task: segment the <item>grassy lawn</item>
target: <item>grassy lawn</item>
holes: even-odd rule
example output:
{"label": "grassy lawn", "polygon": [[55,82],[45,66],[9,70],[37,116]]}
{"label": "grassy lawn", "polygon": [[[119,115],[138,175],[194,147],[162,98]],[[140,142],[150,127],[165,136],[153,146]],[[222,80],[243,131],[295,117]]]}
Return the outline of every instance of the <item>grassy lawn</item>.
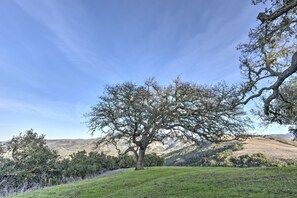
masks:
{"label": "grassy lawn", "polygon": [[297,168],[222,168],[200,167],[157,167],[155,168],[148,168],[143,171],[128,170],[121,173],[100,178],[87,180],[80,182],[65,185],[61,185],[43,189],[21,195],[20,197],[63,197],[67,198],[82,197],[88,198],[95,197],[148,197],[203,197],[297,197]]}

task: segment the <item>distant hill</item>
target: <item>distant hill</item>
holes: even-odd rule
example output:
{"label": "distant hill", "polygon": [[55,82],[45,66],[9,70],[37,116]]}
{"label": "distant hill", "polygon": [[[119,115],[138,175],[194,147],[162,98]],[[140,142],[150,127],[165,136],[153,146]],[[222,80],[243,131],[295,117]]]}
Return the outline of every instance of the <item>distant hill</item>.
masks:
{"label": "distant hill", "polygon": [[236,141],[221,143],[220,144],[208,143],[200,146],[192,145],[179,149],[163,155],[165,159],[165,165],[196,165],[200,166],[203,162],[204,158],[210,160],[216,157],[221,155],[237,157],[245,155],[250,155],[257,153],[261,153],[265,155],[268,159],[273,160],[286,160],[291,159],[297,161],[297,141],[293,141],[292,138],[273,136],[267,135],[269,136],[257,136],[249,138],[244,141]]}
{"label": "distant hill", "polygon": [[[101,148],[96,148],[96,143],[97,143],[99,139],[56,139],[54,140],[47,140],[47,144],[51,149],[56,150],[58,151],[59,155],[63,156],[61,157],[66,157],[71,154],[78,151],[85,150],[88,152],[94,151],[103,152],[106,154],[113,155],[117,155],[117,151],[116,150],[112,145],[105,146],[99,147]],[[179,142],[176,142],[171,139],[167,139],[164,144],[158,143],[154,143],[150,145],[147,151],[147,153],[155,153],[159,155],[162,155],[184,147],[190,145]],[[125,144],[120,144],[119,148],[124,148]]]}
{"label": "distant hill", "polygon": [[244,149],[233,153],[234,156],[238,156],[246,154],[250,155],[254,153],[262,153],[266,156],[271,159],[292,159],[297,160],[297,141],[293,141],[293,139],[291,138],[275,136],[267,135],[269,136],[258,137],[254,137],[249,139],[244,142],[243,141],[243,145]]}
{"label": "distant hill", "polygon": [[287,133],[285,134],[270,134],[269,136],[281,137],[294,138],[294,135],[291,133]]}
{"label": "distant hill", "polygon": [[[266,156],[271,159],[292,159],[297,160],[297,141],[293,141],[293,139],[287,134],[274,134],[272,135],[260,136],[256,136],[248,139],[243,142],[241,142],[242,146],[241,150],[234,151],[232,154],[234,156],[246,155],[251,155],[254,153],[262,153]],[[170,164],[175,163],[177,159],[182,161],[186,158],[197,154],[197,152],[209,150],[216,148],[226,147],[225,148],[235,143],[222,143],[217,145],[210,143],[203,144],[202,146],[198,147],[196,145],[186,144],[170,139],[166,139],[165,144],[157,143],[151,144],[146,153],[155,153],[164,156],[166,160],[164,160]],[[47,145],[52,149],[57,150],[59,155],[66,157],[73,153],[78,151],[85,150],[88,152],[93,151],[103,152],[110,155],[117,155],[117,152],[114,147],[110,145],[99,148],[96,148],[96,142],[100,139],[47,139]],[[119,146],[124,148],[124,144]]]}
{"label": "distant hill", "polygon": [[95,148],[96,146],[96,139],[49,139],[45,141],[47,142],[47,144],[51,149],[56,150],[58,151],[59,155],[65,157],[75,152],[85,150],[88,152],[96,150]]}
{"label": "distant hill", "polygon": [[[279,136],[275,135],[259,136],[250,138],[242,142],[243,148],[244,149],[236,151],[231,155],[237,156],[246,154],[250,155],[254,153],[262,153],[266,156],[271,159],[293,159],[297,160],[297,141],[293,141],[293,139],[286,136]],[[96,148],[96,143],[99,139],[63,139],[61,140],[47,140],[48,146],[52,149],[57,150],[60,155],[65,157],[73,153],[81,150],[85,150],[88,152],[93,151],[97,151],[106,153],[110,155],[117,155],[117,153],[113,146],[105,146],[100,149]],[[188,144],[184,144],[180,142],[176,142],[171,139],[167,139],[164,145],[160,143],[155,143],[151,145],[148,149],[148,153],[154,153],[165,156],[176,155],[181,159],[188,154],[190,149],[195,150],[197,146]],[[216,144],[207,143],[200,150],[212,149]],[[218,147],[226,145],[230,143],[223,143],[215,146]]]}

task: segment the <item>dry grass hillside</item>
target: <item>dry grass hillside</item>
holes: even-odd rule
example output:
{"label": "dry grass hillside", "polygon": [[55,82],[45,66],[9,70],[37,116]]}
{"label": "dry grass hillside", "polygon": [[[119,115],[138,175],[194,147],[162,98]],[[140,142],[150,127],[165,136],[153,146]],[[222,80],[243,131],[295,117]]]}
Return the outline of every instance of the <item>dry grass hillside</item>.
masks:
{"label": "dry grass hillside", "polygon": [[[266,156],[271,159],[293,159],[297,160],[297,141],[293,141],[293,138],[274,136],[258,136],[247,139],[243,143],[243,150],[233,152],[233,156],[238,156],[247,154],[250,155],[254,153],[262,153]],[[99,149],[96,149],[96,141],[99,139],[62,139],[58,140],[47,140],[47,143],[50,148],[58,151],[58,152],[62,157],[66,157],[74,152],[85,150],[88,152],[92,151],[96,151],[103,152],[110,155],[116,155],[117,153],[115,149],[111,146],[105,146]],[[155,153],[159,155],[165,155],[172,152],[176,151],[188,146],[190,146],[179,142],[176,143],[172,140],[168,139],[164,145],[159,143],[152,144],[149,148],[147,153]],[[207,144],[210,146],[211,144]],[[121,146],[124,147],[124,145]]]}
{"label": "dry grass hillside", "polygon": [[[66,157],[75,152],[79,151],[84,150],[88,152],[93,151],[104,152],[105,154],[112,155],[117,155],[117,151],[112,145],[108,146],[103,146],[99,148],[96,148],[96,143],[99,139],[58,139],[54,140],[47,140],[47,145],[52,149],[58,151],[58,154],[62,156],[62,157]],[[190,144],[185,144],[180,142],[176,142],[169,139],[168,140],[164,142],[166,143],[164,145],[160,143],[155,143],[151,144],[147,151],[147,153],[155,153],[159,155],[165,154],[182,148],[189,145]],[[124,148],[125,146],[124,144],[120,144],[119,148]]]}
{"label": "dry grass hillside", "polygon": [[291,138],[286,137],[270,136],[265,136],[261,137],[256,137],[250,138],[243,142],[243,150],[235,151],[232,156],[238,156],[247,154],[250,155],[254,153],[261,153],[265,155],[267,157],[271,159],[292,159],[297,160],[297,141],[293,141],[293,139]]}
{"label": "dry grass hillside", "polygon": [[47,145],[52,149],[58,151],[58,154],[62,156],[63,157],[65,157],[75,152],[81,151],[84,150],[88,152],[96,150],[95,148],[96,144],[96,139],[50,139],[52,140],[47,140]]}

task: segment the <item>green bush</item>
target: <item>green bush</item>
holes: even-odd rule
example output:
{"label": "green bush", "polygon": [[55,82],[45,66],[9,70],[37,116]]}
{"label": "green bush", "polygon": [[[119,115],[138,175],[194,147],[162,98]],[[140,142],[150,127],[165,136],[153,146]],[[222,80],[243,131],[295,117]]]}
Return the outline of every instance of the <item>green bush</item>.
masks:
{"label": "green bush", "polygon": [[61,171],[62,169],[63,171],[63,177],[66,178],[80,178],[84,179],[86,176],[93,175],[104,172],[103,171],[116,169],[120,167],[119,160],[118,158],[110,156],[108,156],[102,153],[94,152],[87,153],[86,151],[78,151],[78,152],[71,154],[69,159],[64,159],[59,163]]}
{"label": "green bush", "polygon": [[11,153],[11,159],[2,159],[0,162],[1,171],[0,172],[0,191],[3,195],[3,190],[8,191],[13,191],[13,189],[21,189],[23,192],[27,189],[37,186],[45,186],[51,184],[58,184],[62,177],[61,171],[58,169],[57,162],[59,157],[56,152],[51,150],[47,147],[45,142],[44,135],[40,135],[40,136],[31,129],[12,138],[12,140],[8,142],[7,147],[7,151]]}
{"label": "green bush", "polygon": [[[162,166],[164,164],[164,160],[163,158],[159,156],[154,153],[153,154],[149,154],[145,155],[144,160],[144,166],[147,167],[158,166]],[[118,164],[119,168],[126,168],[135,167],[136,161],[134,157],[129,155],[118,156]]]}
{"label": "green bush", "polygon": [[163,166],[164,162],[164,159],[163,158],[159,156],[154,153],[152,154],[147,154],[144,159],[144,166],[146,167],[159,166]]}
{"label": "green bush", "polygon": [[118,164],[119,168],[127,168],[134,167],[136,163],[136,162],[134,157],[129,155],[121,155],[123,156],[119,156],[118,159]]}

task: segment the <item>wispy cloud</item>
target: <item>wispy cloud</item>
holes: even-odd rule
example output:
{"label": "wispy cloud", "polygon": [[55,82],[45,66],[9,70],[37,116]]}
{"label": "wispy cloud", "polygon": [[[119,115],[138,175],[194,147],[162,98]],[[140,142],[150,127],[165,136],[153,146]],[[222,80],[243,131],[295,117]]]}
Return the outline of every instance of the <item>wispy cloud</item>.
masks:
{"label": "wispy cloud", "polygon": [[65,129],[65,135],[70,134],[74,131],[86,130],[80,126],[82,115],[95,101],[97,95],[102,93],[103,85],[127,81],[142,82],[146,77],[156,76],[160,83],[167,83],[180,74],[184,80],[190,80],[200,83],[213,83],[221,80],[234,81],[241,77],[238,68],[238,53],[234,47],[245,38],[249,29],[255,22],[255,18],[258,10],[251,8],[249,1],[228,0],[222,1],[211,0],[207,1],[173,1],[169,0],[157,1],[140,1],[136,0],[122,1],[111,0],[105,1],[63,0],[13,0],[4,2],[0,8],[0,43],[2,47],[0,53],[0,137],[8,130],[36,126],[59,132]]}
{"label": "wispy cloud", "polygon": [[89,106],[81,104],[72,104],[60,102],[46,101],[43,99],[33,98],[29,98],[33,101],[20,100],[9,98],[5,98],[1,97],[0,100],[0,140],[6,140],[11,138],[12,134],[16,134],[20,131],[23,131],[32,128],[36,130],[40,133],[46,133],[48,138],[58,138],[56,137],[65,138],[77,138],[82,137],[87,138],[92,137],[87,134],[88,129],[82,121],[83,121],[82,115],[88,111]]}
{"label": "wispy cloud", "polygon": [[[224,4],[219,7],[208,10],[202,10],[201,13],[205,12],[203,21],[207,21],[205,28],[200,31],[198,31],[190,37],[186,37],[182,38],[182,43],[175,56],[170,59],[167,63],[156,72],[158,74],[166,74],[165,78],[170,79],[175,77],[176,73],[181,74],[184,78],[204,83],[211,83],[223,80],[233,82],[237,82],[241,80],[241,77],[239,69],[239,52],[235,49],[238,44],[247,40],[247,35],[250,28],[256,25],[256,16],[259,10],[258,8],[239,6],[236,9],[228,4]],[[223,10],[225,12],[221,15],[217,14],[218,17],[213,17],[213,13],[219,13]],[[237,4],[233,2],[232,4]]]}
{"label": "wispy cloud", "polygon": [[36,101],[32,103],[21,100],[2,98],[0,98],[0,111],[3,112],[8,112],[6,111],[13,112],[19,114],[23,114],[39,116],[44,118],[57,119],[55,120],[72,121],[77,119],[75,117],[79,116],[77,111],[76,113],[76,106],[64,103],[50,102],[44,102],[44,100],[42,104],[37,104],[37,99]]}
{"label": "wispy cloud", "polygon": [[55,37],[50,38],[60,51],[64,53],[68,59],[77,69],[91,77],[98,79],[104,82],[108,82],[112,79],[120,78],[120,75],[116,73],[111,61],[105,57],[103,58],[96,51],[92,49],[93,45],[86,42],[87,32],[92,31],[91,26],[84,24],[88,19],[86,18],[87,14],[82,4],[79,4],[79,0],[74,3],[64,5],[59,1],[34,1],[26,2],[19,0],[14,1],[25,11],[42,25],[50,30]]}

